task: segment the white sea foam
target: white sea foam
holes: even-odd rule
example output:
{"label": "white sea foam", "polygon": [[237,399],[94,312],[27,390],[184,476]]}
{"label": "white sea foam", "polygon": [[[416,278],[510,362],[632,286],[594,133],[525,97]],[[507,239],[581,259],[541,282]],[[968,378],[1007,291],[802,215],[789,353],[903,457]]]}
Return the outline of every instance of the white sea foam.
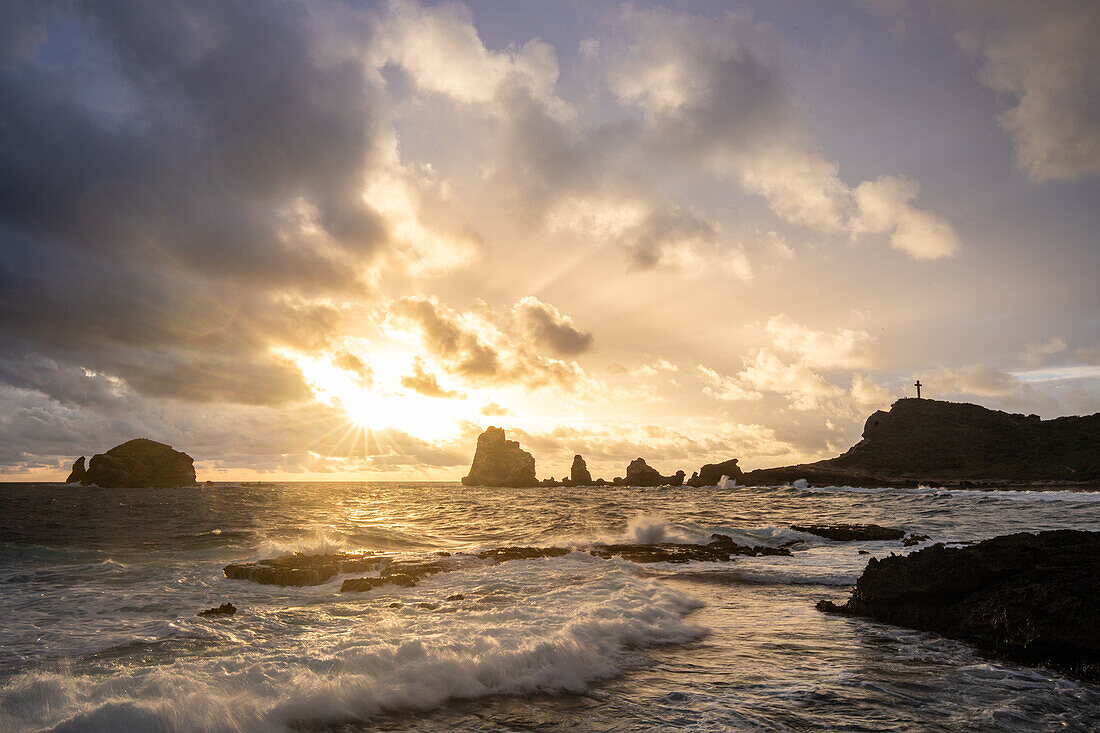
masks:
{"label": "white sea foam", "polygon": [[337,553],[349,550],[349,544],[344,538],[332,536],[321,529],[317,529],[312,536],[292,539],[262,538],[256,552],[256,556],[260,558],[266,558],[295,553],[300,553],[308,555]]}
{"label": "white sea foam", "polygon": [[[682,592],[576,552],[562,558],[513,562],[477,570],[436,575],[412,589],[396,589],[340,598],[336,606],[248,611],[228,621],[196,619],[187,622],[226,634],[223,655],[214,648],[177,656],[172,663],[148,666],[128,664],[123,657],[108,677],[63,671],[19,673],[0,693],[0,729],[9,730],[265,730],[367,719],[386,709],[431,709],[450,698],[582,690],[592,681],[612,676],[636,662],[636,649],[654,644],[689,641],[706,632],[683,619],[699,602]],[[448,603],[443,611],[418,608],[414,601],[436,602],[460,590],[468,601]]]}

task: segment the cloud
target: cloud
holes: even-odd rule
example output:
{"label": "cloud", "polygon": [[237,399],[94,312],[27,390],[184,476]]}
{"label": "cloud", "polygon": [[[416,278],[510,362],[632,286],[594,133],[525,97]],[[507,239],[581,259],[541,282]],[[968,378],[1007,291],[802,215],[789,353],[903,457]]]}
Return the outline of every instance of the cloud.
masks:
{"label": "cloud", "polygon": [[532,344],[547,348],[558,355],[575,356],[589,350],[593,342],[593,337],[591,333],[577,328],[571,318],[560,313],[556,307],[543,302],[532,296],[527,296],[516,303],[513,307],[513,314],[517,321],[520,330]]}
{"label": "cloud", "polygon": [[977,79],[1000,94],[1008,105],[997,119],[1013,141],[1018,166],[1034,181],[1069,180],[1100,174],[1100,111],[1095,102],[1100,96],[1100,37],[1095,30],[1100,26],[1100,5],[1090,0],[1066,0],[1054,3],[1035,3],[1024,0],[991,0],[949,6],[959,29],[955,36],[959,46],[982,62]]}
{"label": "cloud", "polygon": [[874,339],[865,331],[840,327],[830,332],[813,330],[795,323],[785,314],[780,314],[768,320],[765,330],[771,337],[776,348],[799,355],[800,361],[812,367],[827,369],[845,369],[864,368],[876,366],[878,361],[878,349]]}
{"label": "cloud", "polygon": [[908,203],[919,195],[919,185],[904,176],[884,176],[874,181],[866,181],[858,185],[854,191],[857,213],[851,223],[851,230],[854,236],[866,233],[887,235],[892,247],[915,258],[928,260],[951,256],[959,250],[959,242],[951,227],[947,222],[932,214],[913,207]]}
{"label": "cloud", "polygon": [[725,401],[747,401],[760,400],[762,396],[761,392],[745,389],[739,379],[723,376],[716,371],[703,365],[697,365],[697,370],[706,383],[703,389],[704,394],[712,398]]}
{"label": "cloud", "polygon": [[439,383],[437,377],[426,369],[422,359],[418,358],[414,360],[414,371],[412,375],[401,377],[400,384],[404,387],[429,397],[451,399],[462,399],[466,396],[458,391],[444,389]]}
{"label": "cloud", "polygon": [[1052,337],[1049,341],[1042,343],[1029,343],[1020,355],[1020,358],[1026,366],[1033,369],[1041,366],[1047,356],[1062,352],[1066,350],[1067,346],[1064,340],[1059,337]]}

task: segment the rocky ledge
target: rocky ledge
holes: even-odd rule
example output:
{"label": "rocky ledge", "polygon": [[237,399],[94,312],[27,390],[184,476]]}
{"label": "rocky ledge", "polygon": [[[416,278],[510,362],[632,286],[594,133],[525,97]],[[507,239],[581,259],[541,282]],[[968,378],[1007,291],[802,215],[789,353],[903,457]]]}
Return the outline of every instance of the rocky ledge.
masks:
{"label": "rocky ledge", "polygon": [[1100,532],[1062,530],[1002,536],[965,547],[949,548],[940,543],[911,554],[870,560],[847,603],[840,605],[821,600],[818,610],[871,617],[888,623],[933,632],[967,642],[994,655],[1027,664],[1048,665],[1090,680],[1100,679],[1100,610],[1096,589],[1100,587]]}
{"label": "rocky ledge", "polygon": [[86,470],[83,455],[75,461],[66,483],[79,483],[83,485],[94,485],[105,488],[171,488],[196,485],[196,474],[192,457],[165,444],[139,437],[116,446],[103,454],[96,454],[89,461]]}
{"label": "rocky ledge", "polygon": [[894,528],[884,527],[874,524],[812,524],[810,525],[791,525],[790,528],[795,531],[811,534],[836,541],[881,541],[901,539],[905,536],[905,531]]}

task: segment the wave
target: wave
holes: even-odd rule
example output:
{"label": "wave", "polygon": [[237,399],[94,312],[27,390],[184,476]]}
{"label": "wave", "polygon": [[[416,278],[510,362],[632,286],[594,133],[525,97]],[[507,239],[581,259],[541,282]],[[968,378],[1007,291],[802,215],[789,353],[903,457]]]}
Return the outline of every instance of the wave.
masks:
{"label": "wave", "polygon": [[[64,671],[26,671],[11,679],[0,695],[0,729],[71,730],[169,729],[174,730],[270,730],[367,720],[384,711],[431,709],[450,699],[506,694],[581,692],[593,681],[612,677],[638,662],[637,650],[651,645],[692,641],[707,632],[686,622],[686,614],[703,604],[687,594],[579,553],[549,560],[520,561],[473,571],[436,576],[416,587],[341,599],[343,611],[287,609],[286,616],[242,613],[223,625],[232,626],[235,640],[221,656],[206,651],[149,668],[120,659],[107,678]],[[441,598],[461,589],[468,597],[443,614],[412,602],[426,594]],[[210,625],[220,622],[197,619],[191,623]]]}
{"label": "wave", "polygon": [[814,487],[808,486],[805,481],[800,479],[793,484],[792,488],[816,494],[850,493],[857,494],[893,494],[901,496],[927,496],[937,498],[947,498],[956,497],[963,498],[1000,499],[1016,501],[1057,501],[1087,503],[1100,503],[1100,491],[1082,491],[1060,490],[1043,491],[1031,490],[962,489],[927,486],[920,486],[916,488],[901,488],[836,486]]}

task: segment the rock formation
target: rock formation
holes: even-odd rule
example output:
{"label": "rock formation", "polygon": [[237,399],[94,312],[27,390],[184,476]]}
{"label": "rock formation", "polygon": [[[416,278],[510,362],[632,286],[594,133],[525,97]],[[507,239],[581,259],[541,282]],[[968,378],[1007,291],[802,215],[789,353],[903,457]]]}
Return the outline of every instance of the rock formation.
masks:
{"label": "rock formation", "polygon": [[750,485],[788,484],[803,478],[813,484],[869,486],[916,486],[922,483],[974,487],[1050,482],[1100,483],[1100,413],[1082,417],[1064,417],[1043,421],[1038,416],[1003,413],[976,405],[921,399],[900,399],[887,411],[877,411],[867,419],[862,440],[841,456],[814,463],[752,471],[744,475],[744,482]]}
{"label": "rock formation", "polygon": [[655,469],[649,466],[643,458],[639,457],[628,465],[626,475],[621,482],[617,479],[615,483],[627,486],[652,487],[669,485],[678,486],[682,485],[685,475],[683,471],[677,471],[673,476],[663,476]]}
{"label": "rock formation", "polygon": [[881,526],[874,524],[813,524],[811,525],[790,525],[792,530],[811,534],[836,541],[880,541],[901,539],[906,535],[903,530]]}
{"label": "rock formation", "polygon": [[469,474],[461,479],[462,484],[470,486],[517,487],[527,487],[539,485],[535,475],[535,459],[531,454],[521,448],[518,442],[506,440],[504,429],[489,426],[478,438],[477,445]]}
{"label": "rock formation", "polygon": [[738,466],[738,459],[734,458],[717,464],[706,464],[693,474],[686,484],[694,487],[711,486],[716,486],[723,475],[739,482],[743,481],[744,474]]}
{"label": "rock formation", "polygon": [[1100,679],[1100,608],[1095,593],[1100,584],[1100,532],[1063,530],[1002,536],[962,548],[949,548],[940,543],[909,555],[870,560],[849,599],[842,607],[825,600],[818,604],[819,610],[868,616],[897,625],[930,631],[965,641],[1001,657],[1029,664],[1051,665],[1088,679]]}
{"label": "rock formation", "polygon": [[95,485],[105,488],[171,488],[197,485],[192,457],[167,445],[143,438],[138,438],[119,445],[102,454],[96,454],[89,461],[85,472],[83,456],[74,463],[73,470],[69,477],[69,483],[77,480],[84,485]]}
{"label": "rock formation", "polygon": [[86,475],[85,460],[85,456],[81,456],[73,463],[71,471],[65,483],[81,483]]}
{"label": "rock formation", "polygon": [[590,473],[582,456],[578,454],[574,457],[570,472],[570,483],[575,486],[587,486],[592,485],[593,481]]}
{"label": "rock formation", "polygon": [[222,604],[216,608],[212,608],[202,611],[197,614],[199,616],[235,615],[237,609],[231,602]]}

